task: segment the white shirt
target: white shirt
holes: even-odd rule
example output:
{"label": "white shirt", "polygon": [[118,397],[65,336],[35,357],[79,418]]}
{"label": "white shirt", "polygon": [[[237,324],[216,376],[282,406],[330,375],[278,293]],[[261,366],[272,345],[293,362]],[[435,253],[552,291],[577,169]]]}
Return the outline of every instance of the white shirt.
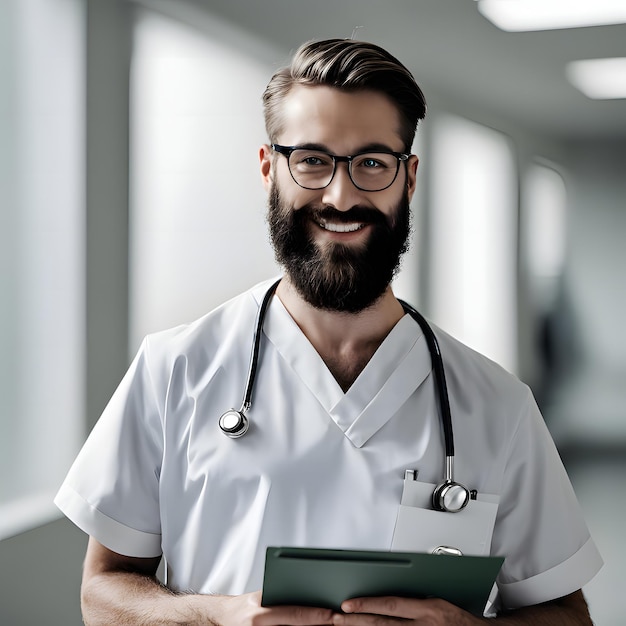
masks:
{"label": "white shirt", "polygon": [[[395,326],[346,394],[276,296],[267,311],[247,435],[233,441],[222,434],[217,423],[223,411],[241,406],[248,370],[257,312],[269,281],[239,296],[194,323],[147,337],[60,489],[55,502],[79,527],[116,553],[149,558],[163,553],[167,566],[167,583],[172,589],[210,593],[236,594],[261,589],[266,546],[293,546],[391,550],[406,469],[418,469],[420,482],[437,484],[443,479],[444,444],[428,349],[421,329],[408,314]],[[584,522],[573,491],[529,389],[495,364],[435,328],[446,368],[456,448],[455,479],[498,503],[493,536],[487,531],[484,552],[507,557],[498,579],[496,606],[517,607],[554,599],[583,587],[603,564]],[[427,511],[435,526],[445,519],[453,535],[465,533],[461,514]],[[426,551],[420,528],[416,525],[414,551]]]}

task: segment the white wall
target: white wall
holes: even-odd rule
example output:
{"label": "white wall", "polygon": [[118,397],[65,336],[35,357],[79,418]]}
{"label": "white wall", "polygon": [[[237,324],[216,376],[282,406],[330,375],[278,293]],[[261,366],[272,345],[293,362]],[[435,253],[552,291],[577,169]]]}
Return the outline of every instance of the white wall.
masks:
{"label": "white wall", "polygon": [[[131,295],[131,351],[135,350],[144,334],[195,319],[246,288],[277,273],[264,222],[266,202],[259,171],[258,148],[266,142],[260,98],[274,68],[287,55],[249,37],[243,50],[239,44],[241,33],[216,18],[199,29],[144,9],[137,14],[131,86],[132,94]],[[249,47],[255,48],[255,56],[250,56]]]}
{"label": "white wall", "polygon": [[436,113],[432,124],[431,149],[425,157],[432,162],[429,201],[429,228],[422,242],[429,241],[427,268],[430,275],[427,306],[433,321],[467,345],[487,356],[515,374],[518,370],[516,308],[518,195],[516,165],[512,143],[506,135],[458,116]]}
{"label": "white wall", "polygon": [[84,356],[84,126],[85,112],[84,99],[85,16],[83,0],[27,0],[1,3],[0,22],[9,32],[0,34],[3,44],[0,82],[7,96],[0,114],[0,163],[2,167],[0,246],[0,362],[0,398],[0,539],[27,525],[45,522],[56,514],[50,500],[83,438]]}
{"label": "white wall", "polygon": [[572,217],[569,236],[570,242],[568,265],[569,284],[577,313],[583,352],[590,367],[598,366],[624,370],[626,366],[626,332],[616,333],[619,328],[623,330],[626,310],[626,199],[626,150],[624,145],[590,143],[572,145],[571,177],[569,181],[572,199]]}
{"label": "white wall", "polygon": [[624,145],[589,141],[570,144],[567,165],[567,182],[569,186],[569,203],[568,242],[563,299],[560,306],[561,326],[556,338],[560,349],[569,360],[566,365],[567,373],[555,391],[548,416],[555,435],[560,441],[617,446],[626,444],[626,333],[624,326],[626,315],[626,179],[626,149]]}
{"label": "white wall", "polygon": [[85,59],[86,29],[84,0],[3,0],[0,4],[0,498],[0,625],[29,626],[36,624],[71,626],[81,624],[79,601],[81,566],[86,538],[68,522],[43,523],[59,515],[51,499],[83,439],[86,426],[84,418],[85,236]]}

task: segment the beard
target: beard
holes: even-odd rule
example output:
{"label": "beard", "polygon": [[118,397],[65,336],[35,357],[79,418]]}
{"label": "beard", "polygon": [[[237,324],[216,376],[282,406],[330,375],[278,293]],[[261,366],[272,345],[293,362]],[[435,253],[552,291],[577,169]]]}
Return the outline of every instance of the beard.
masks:
{"label": "beard", "polygon": [[[269,194],[267,220],[269,225],[271,240],[277,262],[282,266],[300,295],[313,307],[324,310],[357,313],[371,306],[383,295],[399,268],[402,255],[408,248],[408,240],[411,230],[411,223],[408,193],[405,188],[401,199],[388,218],[378,209],[357,206],[347,211],[339,211],[331,207],[322,207],[309,204],[296,210],[286,204],[281,196],[277,186],[274,182]],[[317,228],[315,224],[329,219],[346,223],[360,222],[371,225],[371,234],[364,244],[352,245],[330,242],[323,244],[316,243],[311,233],[311,228]]]}

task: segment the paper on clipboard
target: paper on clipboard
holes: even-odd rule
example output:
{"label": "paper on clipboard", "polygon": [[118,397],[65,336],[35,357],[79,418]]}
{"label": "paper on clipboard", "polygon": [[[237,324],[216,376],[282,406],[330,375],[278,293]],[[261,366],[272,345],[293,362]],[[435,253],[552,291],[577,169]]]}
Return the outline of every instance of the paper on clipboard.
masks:
{"label": "paper on clipboard", "polygon": [[440,597],[477,615],[482,615],[496,577],[504,561],[504,557],[468,556],[453,556],[400,552],[340,550],[282,547],[267,547],[262,598],[262,606],[287,605],[314,606],[328,608],[339,611],[341,603],[348,598],[365,596]]}

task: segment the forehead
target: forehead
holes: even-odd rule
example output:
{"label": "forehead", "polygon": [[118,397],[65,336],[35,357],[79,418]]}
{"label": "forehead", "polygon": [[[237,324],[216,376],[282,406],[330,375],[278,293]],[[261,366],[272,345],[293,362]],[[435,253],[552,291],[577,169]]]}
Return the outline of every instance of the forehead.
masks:
{"label": "forehead", "polygon": [[281,129],[277,141],[284,145],[319,144],[338,154],[349,153],[363,146],[373,144],[381,144],[399,152],[403,147],[400,132],[400,115],[398,109],[386,95],[380,92],[368,90],[354,91],[349,92],[326,86],[308,86],[298,85],[293,87],[284,101],[281,113]]}

